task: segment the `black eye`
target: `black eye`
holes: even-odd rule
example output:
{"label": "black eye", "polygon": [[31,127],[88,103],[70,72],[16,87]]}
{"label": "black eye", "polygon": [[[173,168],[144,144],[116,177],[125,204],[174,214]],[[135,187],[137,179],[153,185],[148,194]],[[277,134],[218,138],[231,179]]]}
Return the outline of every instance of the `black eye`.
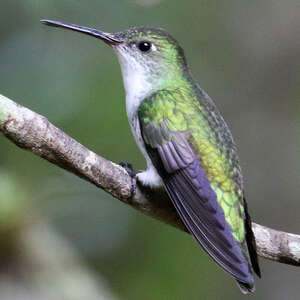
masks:
{"label": "black eye", "polygon": [[143,52],[147,52],[151,49],[151,45],[152,46],[150,42],[146,41],[140,41],[137,46],[138,46],[138,49]]}

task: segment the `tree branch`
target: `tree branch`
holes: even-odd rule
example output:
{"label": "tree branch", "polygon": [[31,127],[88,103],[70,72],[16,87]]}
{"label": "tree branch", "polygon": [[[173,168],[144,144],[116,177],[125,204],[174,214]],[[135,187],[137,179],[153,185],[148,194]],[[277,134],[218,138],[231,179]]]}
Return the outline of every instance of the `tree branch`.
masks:
{"label": "tree branch", "polygon": [[[142,190],[137,187],[136,192],[132,196],[132,187],[134,183],[132,179],[122,167],[99,156],[85,147],[53,125],[44,117],[20,105],[5,97],[0,95],[0,131],[15,144],[20,147],[29,151],[90,182],[109,193],[114,197],[127,204],[152,217],[185,231],[186,230],[166,195],[149,190]],[[258,255],[265,258],[282,263],[300,266],[300,235],[293,234],[274,230],[254,223],[253,228],[257,244]]]}

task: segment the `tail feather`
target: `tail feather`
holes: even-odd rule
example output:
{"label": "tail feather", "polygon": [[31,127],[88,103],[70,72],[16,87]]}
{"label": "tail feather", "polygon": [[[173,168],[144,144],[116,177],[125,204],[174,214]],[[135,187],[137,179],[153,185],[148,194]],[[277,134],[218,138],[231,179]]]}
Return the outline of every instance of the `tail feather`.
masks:
{"label": "tail feather", "polygon": [[237,280],[237,282],[236,280],[238,286],[243,294],[245,294],[254,293],[255,291],[255,287],[254,283],[252,284],[242,282]]}
{"label": "tail feather", "polygon": [[251,262],[252,268],[259,278],[261,278],[261,273],[259,265],[256,247],[256,243],[254,234],[252,230],[252,225],[251,218],[248,212],[248,207],[246,201],[244,197],[244,205],[245,213],[246,221],[245,219],[246,235],[246,240],[248,247],[249,254]]}

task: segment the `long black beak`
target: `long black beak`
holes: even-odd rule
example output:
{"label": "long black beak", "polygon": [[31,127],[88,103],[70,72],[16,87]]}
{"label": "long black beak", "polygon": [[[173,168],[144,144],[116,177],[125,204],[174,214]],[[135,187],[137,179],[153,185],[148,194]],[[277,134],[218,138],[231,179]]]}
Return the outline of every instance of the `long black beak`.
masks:
{"label": "long black beak", "polygon": [[50,20],[44,19],[39,21],[44,24],[50,26],[68,29],[71,30],[80,32],[100,39],[110,45],[116,45],[122,43],[123,41],[113,35],[113,34],[100,31],[99,31],[95,29],[81,26],[73,24]]}

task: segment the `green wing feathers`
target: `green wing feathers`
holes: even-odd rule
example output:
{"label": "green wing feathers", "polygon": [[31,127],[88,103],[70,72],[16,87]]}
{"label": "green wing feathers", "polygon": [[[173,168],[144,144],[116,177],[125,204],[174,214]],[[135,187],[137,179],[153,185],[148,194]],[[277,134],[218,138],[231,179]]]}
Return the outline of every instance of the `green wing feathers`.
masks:
{"label": "green wing feathers", "polygon": [[245,236],[245,226],[244,224],[245,214],[243,206],[243,191],[241,173],[236,152],[236,148],[231,135],[224,121],[209,98],[203,94],[201,99],[186,89],[177,89],[171,91],[163,90],[148,98],[140,105],[139,114],[145,124],[151,121],[155,127],[159,127],[162,122],[167,126],[170,131],[178,132],[185,132],[192,148],[198,156],[202,166],[211,185],[217,196],[217,199],[224,212],[226,220],[232,228],[233,235],[239,243],[243,243]]}

